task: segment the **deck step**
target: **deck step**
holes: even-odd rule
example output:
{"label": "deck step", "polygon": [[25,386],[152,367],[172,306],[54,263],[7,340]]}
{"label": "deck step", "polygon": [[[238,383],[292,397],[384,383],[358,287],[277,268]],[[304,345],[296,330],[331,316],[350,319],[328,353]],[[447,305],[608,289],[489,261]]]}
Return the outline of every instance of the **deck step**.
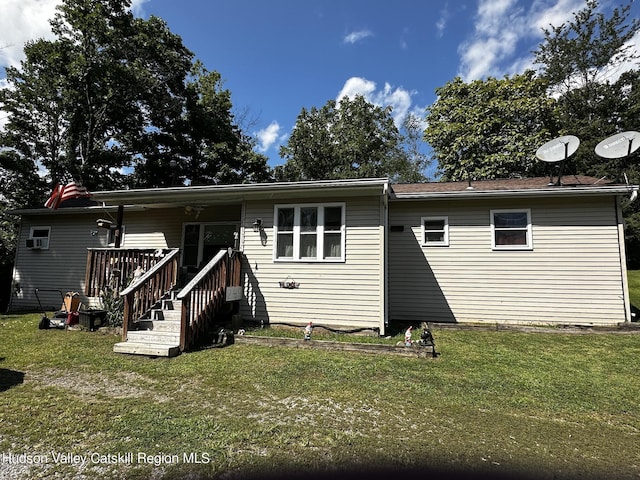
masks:
{"label": "deck step", "polygon": [[182,322],[173,320],[154,320],[144,319],[137,322],[137,331],[154,331],[171,332],[175,332],[180,333],[181,323]]}
{"label": "deck step", "polygon": [[151,312],[151,320],[159,320],[180,321],[181,319],[181,310],[174,310],[153,309]]}
{"label": "deck step", "polygon": [[141,343],[126,341],[128,342],[121,342],[114,345],[114,353],[120,353],[151,356],[173,357],[179,355],[180,351],[179,346],[163,344]]}
{"label": "deck step", "polygon": [[142,331],[131,331],[127,332],[127,341],[137,343],[165,344],[174,345],[179,345],[180,337],[180,332],[173,332],[144,330]]}
{"label": "deck step", "polygon": [[180,354],[180,338],[182,303],[175,299],[177,292],[173,291],[164,296],[156,306],[141,319],[135,323],[135,327],[127,332],[127,340],[114,345],[114,352],[128,354],[152,356],[172,357]]}

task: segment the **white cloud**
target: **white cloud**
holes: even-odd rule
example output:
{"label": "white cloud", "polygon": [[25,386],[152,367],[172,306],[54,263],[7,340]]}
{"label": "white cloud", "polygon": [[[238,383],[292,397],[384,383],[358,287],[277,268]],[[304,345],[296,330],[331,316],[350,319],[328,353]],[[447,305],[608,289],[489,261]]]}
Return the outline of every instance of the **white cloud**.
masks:
{"label": "white cloud", "polygon": [[280,135],[281,128],[277,121],[273,121],[271,124],[264,129],[262,129],[255,133],[258,143],[257,150],[262,153],[267,151],[275,144],[280,141],[285,137]]}
{"label": "white cloud", "polygon": [[147,3],[151,0],[133,0],[131,3],[131,10],[135,17],[144,17],[146,14],[143,7],[145,3]]}
{"label": "white cloud", "polygon": [[342,98],[346,97],[351,99],[358,95],[362,95],[369,103],[383,107],[392,106],[392,116],[397,127],[400,127],[405,118],[411,109],[412,101],[411,97],[413,93],[400,87],[394,88],[388,83],[385,84],[382,90],[376,90],[376,83],[361,77],[351,77],[345,83],[342,89],[335,100],[339,102]]}
{"label": "white cloud", "polygon": [[[0,66],[18,66],[20,61],[24,59],[23,47],[26,42],[42,38],[47,39],[54,39],[49,21],[55,16],[56,6],[60,4],[62,0],[2,0],[2,15],[0,15]],[[132,0],[131,11],[137,16],[144,15],[143,5],[151,0]]]}
{"label": "white cloud", "polygon": [[498,77],[509,74],[519,73],[528,68],[534,68],[532,51],[543,38],[543,29],[548,29],[550,25],[559,26],[573,18],[573,13],[584,7],[584,0],[533,0],[528,10],[522,8],[517,0],[480,0],[476,14],[474,31],[470,38],[459,46],[461,61],[458,74],[466,81],[485,78],[489,76]]}
{"label": "white cloud", "polygon": [[23,48],[27,41],[42,38],[51,39],[52,35],[49,20],[53,18],[56,12],[55,8],[60,0],[3,0],[2,13],[0,17],[0,65],[9,66],[18,66],[20,61],[24,59]]}
{"label": "white cloud", "polygon": [[348,34],[344,37],[343,42],[346,43],[353,44],[364,39],[368,37],[373,36],[373,33],[369,30],[366,29],[357,31]]}
{"label": "white cloud", "polygon": [[440,17],[438,19],[436,23],[437,35],[438,37],[442,37],[446,28],[450,15],[448,2],[446,2],[440,13]]}
{"label": "white cloud", "polygon": [[584,7],[585,5],[583,0],[560,0],[550,3],[549,0],[534,0],[531,6],[530,12],[531,24],[535,34],[542,37],[542,29],[548,29],[551,25],[558,26],[573,18],[573,13]]}

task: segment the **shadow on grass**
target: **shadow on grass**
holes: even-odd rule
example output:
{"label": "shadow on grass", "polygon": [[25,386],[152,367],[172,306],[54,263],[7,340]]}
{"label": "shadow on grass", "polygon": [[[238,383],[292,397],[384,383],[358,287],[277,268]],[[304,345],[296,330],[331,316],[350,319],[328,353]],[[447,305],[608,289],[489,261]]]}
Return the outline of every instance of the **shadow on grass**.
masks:
{"label": "shadow on grass", "polygon": [[5,391],[15,386],[19,385],[23,383],[25,374],[22,372],[6,369],[0,368],[0,393]]}

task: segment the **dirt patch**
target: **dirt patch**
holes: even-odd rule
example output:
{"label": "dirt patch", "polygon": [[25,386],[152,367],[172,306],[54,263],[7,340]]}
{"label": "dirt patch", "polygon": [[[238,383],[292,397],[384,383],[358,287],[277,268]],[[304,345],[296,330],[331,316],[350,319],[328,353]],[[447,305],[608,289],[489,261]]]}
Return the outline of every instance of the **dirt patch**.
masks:
{"label": "dirt patch", "polygon": [[109,377],[99,374],[93,374],[49,369],[41,372],[27,374],[25,381],[28,383],[32,382],[44,387],[51,386],[70,390],[81,396],[91,397],[101,395],[115,399],[122,398],[133,398],[152,397],[159,402],[167,401],[168,397],[157,394],[152,388],[156,381],[133,372],[124,372],[117,377]]}

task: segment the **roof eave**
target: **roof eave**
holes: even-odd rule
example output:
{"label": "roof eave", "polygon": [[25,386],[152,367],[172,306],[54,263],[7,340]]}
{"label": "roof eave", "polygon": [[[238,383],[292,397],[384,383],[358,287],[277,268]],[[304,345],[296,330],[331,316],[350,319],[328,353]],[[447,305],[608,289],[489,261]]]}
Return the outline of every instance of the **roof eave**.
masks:
{"label": "roof eave", "polygon": [[631,185],[625,186],[618,185],[614,186],[590,187],[562,187],[527,189],[493,190],[479,190],[474,188],[462,191],[434,192],[418,192],[396,193],[392,195],[391,200],[416,200],[439,199],[473,199],[489,197],[495,198],[504,197],[518,197],[522,198],[531,197],[539,197],[543,196],[550,197],[575,196],[584,195],[624,195],[629,194],[633,191],[638,189],[638,185]]}
{"label": "roof eave", "polygon": [[176,187],[149,189],[121,190],[93,192],[92,197],[95,201],[113,204],[183,205],[187,203],[210,202],[239,202],[246,199],[259,199],[284,198],[294,196],[310,196],[320,193],[324,194],[331,190],[340,191],[343,195],[345,190],[360,194],[367,190],[378,191],[383,191],[383,187],[389,183],[387,178],[374,178],[364,179],[321,181],[286,182],[274,183],[222,185],[183,187]]}

